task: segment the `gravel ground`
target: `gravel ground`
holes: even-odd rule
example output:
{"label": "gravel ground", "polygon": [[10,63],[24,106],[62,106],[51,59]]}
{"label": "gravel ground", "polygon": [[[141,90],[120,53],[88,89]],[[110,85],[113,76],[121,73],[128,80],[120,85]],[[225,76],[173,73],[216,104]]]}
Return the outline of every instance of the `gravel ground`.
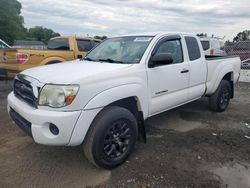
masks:
{"label": "gravel ground", "polygon": [[240,73],[241,75],[239,80],[242,82],[250,82],[250,69],[242,69]]}
{"label": "gravel ground", "polygon": [[85,159],[81,146],[77,147],[49,147],[36,144],[17,127],[11,121],[6,112],[6,96],[11,90],[11,83],[0,82],[0,187],[67,187],[90,187],[94,186],[101,187],[182,187],[242,187],[250,187],[250,112],[250,83],[241,83],[237,85],[234,99],[232,100],[228,110],[223,113],[216,113],[209,111],[207,103],[207,99],[204,98],[179,108],[158,115],[146,121],[146,127],[148,139],[146,144],[138,142],[134,151],[125,164],[110,171],[97,168],[93,166]]}

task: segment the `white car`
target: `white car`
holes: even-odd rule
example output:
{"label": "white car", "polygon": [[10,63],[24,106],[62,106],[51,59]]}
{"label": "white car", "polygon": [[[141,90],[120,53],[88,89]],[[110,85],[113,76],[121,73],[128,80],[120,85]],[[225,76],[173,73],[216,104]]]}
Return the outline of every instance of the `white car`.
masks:
{"label": "white car", "polygon": [[223,41],[216,38],[210,37],[206,37],[204,38],[200,38],[201,43],[204,51],[205,53],[205,55],[210,56],[225,56],[228,54],[225,51],[224,47],[224,43]]}
{"label": "white car", "polygon": [[234,95],[234,84],[238,81],[240,73],[240,59],[236,57],[205,58],[201,43],[195,35],[175,32],[177,33],[161,33],[130,35],[109,38],[90,51],[84,59],[76,60],[70,63],[57,64],[39,67],[26,70],[17,75],[14,81],[14,91],[8,95],[8,112],[17,125],[30,135],[36,143],[48,145],[73,146],[83,144],[84,151],[88,159],[97,166],[105,168],[112,168],[123,163],[132,151],[139,135],[146,139],[143,121],[152,116],[198,99],[204,96],[209,97],[209,103],[212,110],[219,112],[226,110],[230,100]]}

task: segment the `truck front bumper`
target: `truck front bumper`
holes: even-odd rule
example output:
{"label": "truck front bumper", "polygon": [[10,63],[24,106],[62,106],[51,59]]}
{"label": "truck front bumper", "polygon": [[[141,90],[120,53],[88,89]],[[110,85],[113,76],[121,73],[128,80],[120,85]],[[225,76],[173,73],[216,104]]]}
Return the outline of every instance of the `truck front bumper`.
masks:
{"label": "truck front bumper", "polygon": [[[30,106],[24,102],[18,99],[12,92],[8,97],[8,110],[9,114],[15,123],[24,131],[33,138],[36,143],[47,145],[64,145],[77,145],[81,144],[94,117],[86,117],[86,114],[95,116],[97,114],[90,111],[82,111],[84,110],[66,112],[62,111],[51,111],[39,109]],[[58,132],[53,132],[53,126],[57,126]],[[78,136],[72,139],[72,144],[70,142],[72,135]],[[83,116],[85,117],[85,122],[83,117]],[[77,132],[74,131],[75,128]]]}

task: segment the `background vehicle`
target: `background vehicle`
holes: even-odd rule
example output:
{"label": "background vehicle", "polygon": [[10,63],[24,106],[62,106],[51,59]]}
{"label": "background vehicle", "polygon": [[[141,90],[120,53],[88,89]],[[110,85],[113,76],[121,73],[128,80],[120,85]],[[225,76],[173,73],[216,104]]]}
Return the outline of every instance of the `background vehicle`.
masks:
{"label": "background vehicle", "polygon": [[2,40],[0,38],[0,49],[6,48],[10,48],[10,46]]}
{"label": "background vehicle", "polygon": [[223,56],[227,55],[224,48],[224,42],[216,38],[210,37],[206,37],[204,38],[200,38],[201,43],[204,51],[206,56],[207,55]]}
{"label": "background vehicle", "polygon": [[218,112],[225,111],[229,105],[230,99],[234,97],[234,84],[238,81],[240,73],[240,57],[212,57],[205,59],[201,43],[195,35],[183,33],[155,33],[151,35],[124,36],[107,39],[95,48],[83,59],[68,63],[39,67],[23,71],[14,81],[14,91],[8,95],[8,111],[13,120],[38,143],[48,145],[62,145],[73,146],[82,144],[86,156],[95,165],[105,168],[112,168],[123,163],[132,151],[138,136],[146,139],[144,124],[144,120],[159,113],[177,107],[205,96],[209,97],[209,104],[211,109]]}
{"label": "background vehicle", "polygon": [[64,37],[57,37],[50,39],[47,46],[47,50],[43,50],[21,49],[13,49],[15,48],[8,49],[4,49],[0,50],[0,70],[7,70],[9,77],[14,77],[15,74],[26,69],[38,66],[51,64],[58,63],[84,57],[88,51],[100,42],[100,40],[89,38]]}
{"label": "background vehicle", "polygon": [[241,62],[242,60],[241,68],[244,69],[250,69],[250,41],[242,41],[237,43],[236,43],[232,49],[227,53],[230,55],[236,55],[240,56]]}

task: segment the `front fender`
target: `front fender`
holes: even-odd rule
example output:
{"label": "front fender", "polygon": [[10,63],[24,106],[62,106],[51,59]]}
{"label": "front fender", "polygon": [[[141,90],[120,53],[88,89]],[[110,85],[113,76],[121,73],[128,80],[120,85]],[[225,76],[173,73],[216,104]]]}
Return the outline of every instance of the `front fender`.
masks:
{"label": "front fender", "polygon": [[132,97],[136,97],[138,105],[138,109],[143,112],[144,117],[145,119],[148,115],[148,105],[147,88],[143,87],[142,85],[138,84],[134,83],[136,84],[128,84],[115,87],[106,90],[100,93],[95,96],[85,105],[84,110],[88,110],[93,109],[104,107],[114,102],[125,98]]}

